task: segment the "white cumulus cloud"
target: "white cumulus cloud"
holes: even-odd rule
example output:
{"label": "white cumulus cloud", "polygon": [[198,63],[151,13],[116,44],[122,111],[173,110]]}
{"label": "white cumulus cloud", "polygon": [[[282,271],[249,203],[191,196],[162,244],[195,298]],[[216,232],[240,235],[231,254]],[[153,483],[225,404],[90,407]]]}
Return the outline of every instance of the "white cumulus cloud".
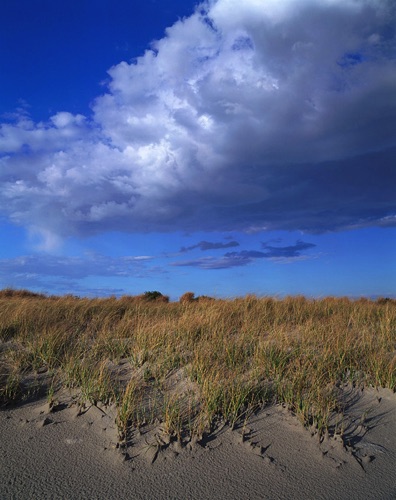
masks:
{"label": "white cumulus cloud", "polygon": [[13,221],[42,232],[47,245],[56,240],[54,235],[85,234],[113,229],[124,231],[218,230],[248,230],[259,227],[315,231],[378,224],[395,216],[394,195],[390,186],[395,179],[393,159],[396,151],[396,73],[395,44],[396,6],[391,0],[219,0],[201,3],[193,15],[168,27],[163,38],[153,42],[144,54],[129,62],[124,61],[109,69],[110,81],[106,92],[94,101],[92,116],[85,117],[60,110],[46,122],[34,123],[25,112],[0,126],[0,210]]}

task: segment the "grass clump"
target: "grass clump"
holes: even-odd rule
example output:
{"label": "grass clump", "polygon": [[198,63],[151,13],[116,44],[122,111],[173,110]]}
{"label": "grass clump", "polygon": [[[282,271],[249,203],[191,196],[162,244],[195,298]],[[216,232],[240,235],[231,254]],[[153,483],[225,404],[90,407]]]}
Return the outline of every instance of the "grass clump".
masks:
{"label": "grass clump", "polygon": [[343,383],[372,385],[396,389],[396,302],[390,299],[352,301],[345,298],[326,298],[319,300],[309,300],[303,297],[287,297],[281,300],[251,296],[229,300],[216,300],[208,297],[196,298],[192,292],[185,293],[177,303],[170,303],[168,297],[158,292],[147,292],[141,296],[101,299],[87,299],[70,296],[54,297],[4,290],[0,296],[0,399],[4,403],[24,396],[24,379],[32,374],[52,373],[67,387],[78,388],[82,398],[92,403],[114,401],[118,408],[118,424],[124,435],[128,427],[159,418],[171,435],[179,436],[188,428],[191,433],[209,429],[214,421],[221,418],[232,426],[263,404],[282,403],[298,416],[305,425],[314,425],[321,434],[328,427],[329,419],[339,408],[338,389]]}

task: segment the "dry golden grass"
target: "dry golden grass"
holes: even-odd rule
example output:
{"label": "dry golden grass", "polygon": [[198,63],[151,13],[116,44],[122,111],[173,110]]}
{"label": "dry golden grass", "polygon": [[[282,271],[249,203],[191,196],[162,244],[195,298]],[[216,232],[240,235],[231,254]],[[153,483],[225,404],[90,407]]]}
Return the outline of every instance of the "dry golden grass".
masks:
{"label": "dry golden grass", "polygon": [[[118,407],[118,424],[123,433],[129,425],[139,425],[153,419],[161,419],[171,434],[179,435],[183,432],[200,434],[220,418],[234,424],[265,403],[282,403],[299,416],[304,424],[316,426],[320,434],[327,428],[330,416],[340,410],[337,388],[346,383],[372,385],[396,389],[396,302],[388,299],[351,301],[345,298],[327,298],[320,300],[308,300],[303,297],[289,297],[282,300],[249,296],[232,300],[198,300],[190,293],[177,303],[168,303],[166,298],[147,296],[100,299],[81,299],[73,296],[47,297],[24,291],[2,290],[0,294],[0,400],[4,403],[42,391],[52,394],[54,385],[77,388],[83,399],[92,403],[114,401]],[[179,376],[175,390],[170,385],[171,376]]]}

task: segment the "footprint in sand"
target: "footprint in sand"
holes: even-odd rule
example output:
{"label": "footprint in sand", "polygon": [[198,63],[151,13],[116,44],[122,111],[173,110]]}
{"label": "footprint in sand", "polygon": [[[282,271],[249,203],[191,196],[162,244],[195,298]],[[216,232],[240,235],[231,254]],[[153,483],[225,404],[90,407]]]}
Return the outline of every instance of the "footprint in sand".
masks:
{"label": "footprint in sand", "polygon": [[84,441],[80,438],[66,438],[65,441],[66,444],[69,445],[74,445],[80,443],[81,443]]}

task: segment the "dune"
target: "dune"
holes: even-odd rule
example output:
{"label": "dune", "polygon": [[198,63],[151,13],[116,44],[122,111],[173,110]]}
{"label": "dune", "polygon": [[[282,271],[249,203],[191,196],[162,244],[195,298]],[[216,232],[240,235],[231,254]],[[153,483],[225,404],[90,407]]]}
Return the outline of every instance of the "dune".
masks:
{"label": "dune", "polygon": [[171,439],[158,422],[132,431],[127,442],[120,443],[115,425],[115,408],[98,404],[80,408],[69,391],[59,394],[55,405],[50,408],[46,400],[31,401],[12,407],[3,407],[0,412],[1,439],[0,444],[0,497],[5,499],[50,498],[223,499],[396,499],[396,396],[392,391],[384,389],[344,387],[345,406],[342,432],[330,437],[326,435],[319,438],[313,429],[307,429],[282,405],[265,406],[248,420],[235,426],[233,430],[220,422],[212,433],[194,441]]}

